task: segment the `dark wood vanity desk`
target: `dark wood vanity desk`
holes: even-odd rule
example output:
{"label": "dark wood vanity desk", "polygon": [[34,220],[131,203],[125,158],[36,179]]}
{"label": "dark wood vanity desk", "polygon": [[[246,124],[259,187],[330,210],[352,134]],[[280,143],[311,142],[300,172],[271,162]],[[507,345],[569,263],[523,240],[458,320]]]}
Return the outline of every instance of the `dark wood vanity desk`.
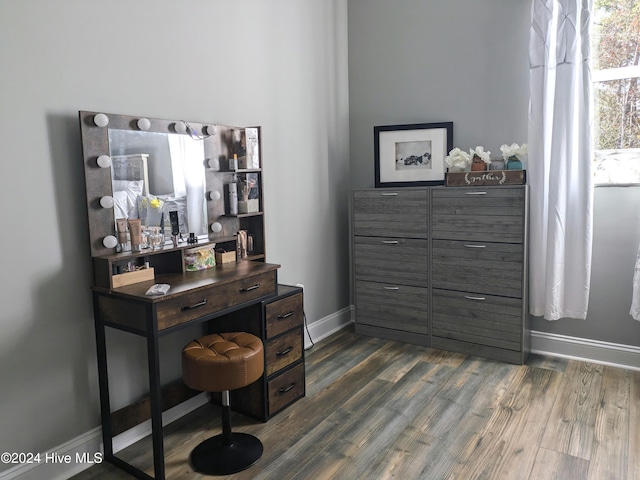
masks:
{"label": "dark wood vanity desk", "polygon": [[[303,332],[304,317],[302,288],[277,284],[278,265],[267,263],[260,127],[240,127],[81,111],[79,117],[82,140],[89,235],[93,274],[92,287],[96,335],[101,412],[105,460],[142,479],[165,479],[162,412],[200,393],[186,387],[181,378],[161,386],[159,338],[195,325],[201,325],[204,333],[243,331],[259,336],[264,345],[265,371],[261,379],[246,387],[231,392],[232,409],[265,421],[305,395]],[[148,396],[116,411],[111,411],[106,328],[123,331],[146,339],[149,385]],[[112,438],[150,419],[153,456],[153,476],[114,454]],[[230,263],[220,262],[212,268],[194,271],[186,267],[195,247],[215,248],[216,253],[238,253]],[[132,229],[116,229],[116,220],[132,219],[151,229],[161,228],[163,239],[160,246],[138,239],[134,248]],[[171,289],[163,297],[144,294],[153,284],[169,283]],[[153,208],[166,208],[162,214],[150,215]],[[196,244],[177,240],[193,236]],[[186,144],[189,148],[169,148]],[[168,221],[172,214],[177,225]],[[181,182],[191,187],[184,191]],[[171,354],[180,357],[180,351]]]}
{"label": "dark wood vanity desk", "polygon": [[[277,284],[277,270],[280,265],[243,260],[196,272],[158,275],[154,281],[143,282],[111,290],[101,287],[93,287],[94,310],[96,329],[102,424],[105,459],[139,478],[165,479],[162,412],[199,393],[186,387],[179,381],[163,386],[160,381],[159,352],[159,338],[195,324],[202,324],[210,331],[217,331],[216,321],[220,320],[222,330],[228,330],[236,321],[240,329],[250,329],[264,337],[267,356],[269,349],[264,315],[255,312],[268,312],[272,305],[285,308],[278,316],[282,331],[289,329],[289,333],[277,338],[295,337],[292,355],[285,373],[279,376],[288,383],[294,374],[293,387],[282,387],[283,397],[275,400],[275,404],[280,409],[304,395],[304,371],[301,327],[302,289]],[[149,379],[149,397],[114,412],[110,410],[106,332],[107,327],[146,337]],[[113,437],[151,418],[154,467],[154,478],[113,454]],[[267,367],[263,381],[259,381],[246,392],[243,403],[266,403],[263,411],[268,412],[274,401],[269,399],[270,375],[275,367]],[[169,283],[172,287],[166,295],[153,297],[145,295],[146,290],[154,283]],[[270,414],[266,412],[261,420],[266,420]],[[300,368],[303,374],[296,375]]]}

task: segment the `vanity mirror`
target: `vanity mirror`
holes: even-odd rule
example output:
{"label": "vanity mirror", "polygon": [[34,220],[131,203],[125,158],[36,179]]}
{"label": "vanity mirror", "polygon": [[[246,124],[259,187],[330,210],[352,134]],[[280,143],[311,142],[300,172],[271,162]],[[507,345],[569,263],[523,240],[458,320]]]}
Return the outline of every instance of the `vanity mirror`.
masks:
{"label": "vanity mirror", "polygon": [[[255,190],[256,207],[249,212],[234,212],[229,209],[227,192],[230,185],[241,185],[249,176],[256,184],[261,185],[259,128],[244,128],[179,120],[167,120],[97,112],[79,111],[79,117],[82,141],[91,250],[92,257],[138,255],[142,253],[131,251],[131,242],[122,246],[117,237],[116,219],[139,218],[143,227],[157,227],[164,233],[162,251],[168,251],[175,247],[172,236],[171,216],[178,219],[179,237],[177,248],[193,247],[187,241],[191,235],[201,244],[210,241],[220,244],[227,250],[235,248],[235,236],[239,230],[246,229],[256,237],[257,257],[264,257],[263,205],[261,187]],[[234,157],[247,159],[246,145],[238,142],[238,138],[245,139],[245,131],[255,136],[255,163],[249,165],[233,161]]]}

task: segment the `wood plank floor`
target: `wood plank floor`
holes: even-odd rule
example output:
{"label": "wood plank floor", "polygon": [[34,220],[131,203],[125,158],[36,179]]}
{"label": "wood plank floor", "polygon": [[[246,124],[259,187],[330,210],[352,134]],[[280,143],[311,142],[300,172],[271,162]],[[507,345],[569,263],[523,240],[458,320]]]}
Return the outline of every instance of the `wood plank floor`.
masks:
{"label": "wood plank floor", "polygon": [[[438,350],[355,335],[351,330],[344,330],[319,343],[307,353],[307,396],[265,424],[233,413],[234,430],[252,433],[262,440],[266,452],[256,465],[238,474],[222,478],[247,479],[425,479],[574,480],[640,479],[640,372],[575,361],[533,355],[523,367]],[[219,408],[208,404],[165,427],[165,442],[167,478],[179,480],[212,478],[193,473],[188,463],[189,452],[201,441],[220,432]],[[118,454],[152,474],[150,441],[148,437]],[[99,464],[73,477],[77,480],[129,479],[133,478],[109,464]]]}

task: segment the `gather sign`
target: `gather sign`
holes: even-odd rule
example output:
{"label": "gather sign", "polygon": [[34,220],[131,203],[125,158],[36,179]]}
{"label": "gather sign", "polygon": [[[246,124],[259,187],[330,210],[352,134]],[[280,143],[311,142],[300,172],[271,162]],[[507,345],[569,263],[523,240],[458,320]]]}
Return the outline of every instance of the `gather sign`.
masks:
{"label": "gather sign", "polygon": [[526,170],[495,170],[491,171],[479,171],[457,172],[445,172],[445,186],[477,186],[522,185],[526,183]]}

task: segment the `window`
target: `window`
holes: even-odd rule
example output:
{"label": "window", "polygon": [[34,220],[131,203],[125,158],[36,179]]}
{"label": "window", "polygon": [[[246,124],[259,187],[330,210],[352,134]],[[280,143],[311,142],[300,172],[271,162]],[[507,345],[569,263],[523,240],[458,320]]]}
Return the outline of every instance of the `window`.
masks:
{"label": "window", "polygon": [[595,105],[594,109],[595,129],[594,133],[595,167],[595,184],[640,184],[640,0],[594,0],[594,11],[592,17],[592,74]]}

